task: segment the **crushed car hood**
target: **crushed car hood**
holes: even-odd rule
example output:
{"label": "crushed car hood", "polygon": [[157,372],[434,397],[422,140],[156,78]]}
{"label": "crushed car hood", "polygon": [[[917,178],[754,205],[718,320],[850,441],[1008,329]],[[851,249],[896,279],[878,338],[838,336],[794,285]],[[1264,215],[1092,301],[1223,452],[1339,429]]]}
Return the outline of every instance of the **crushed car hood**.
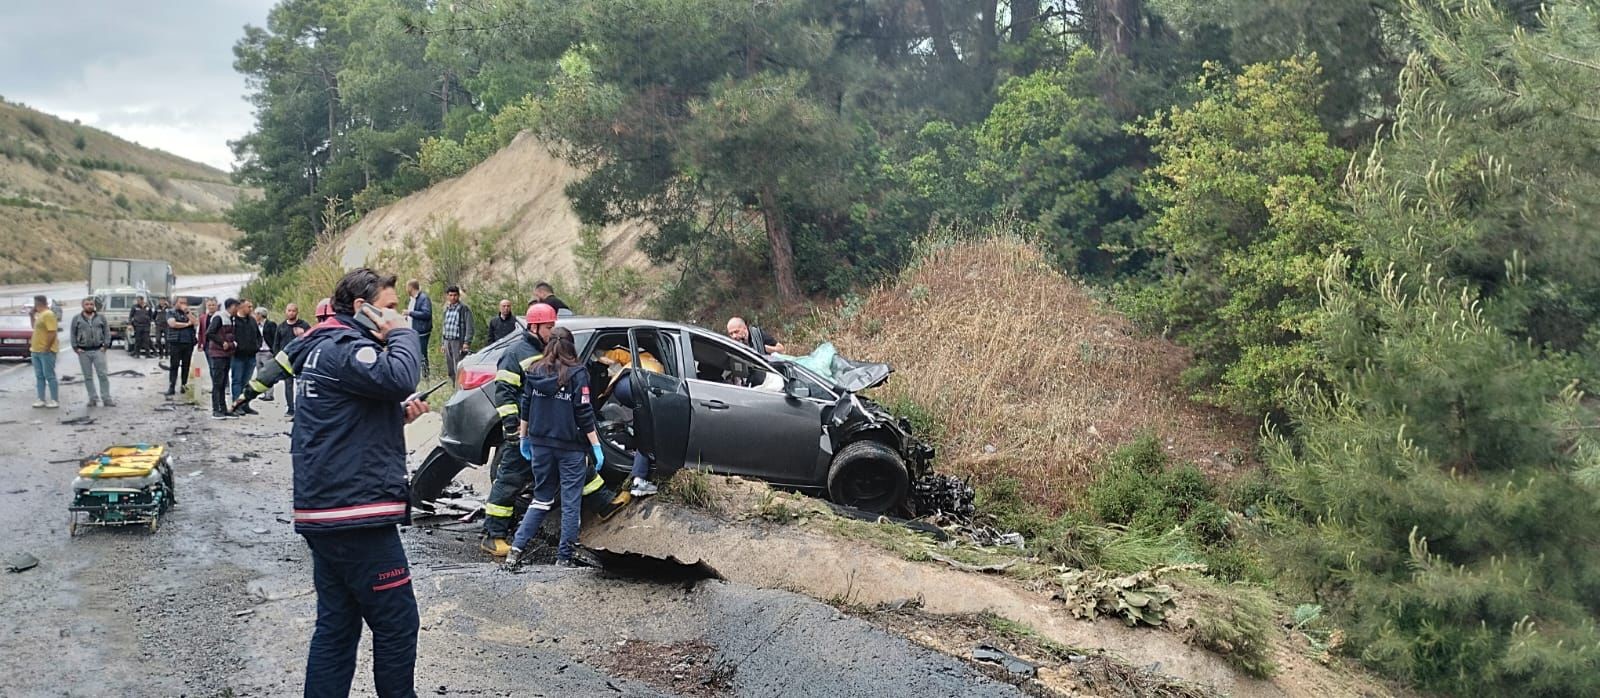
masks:
{"label": "crushed car hood", "polygon": [[857,361],[841,356],[831,342],[823,342],[812,352],[803,356],[792,356],[778,355],[779,359],[797,364],[832,381],[837,387],[850,392],[858,392],[884,384],[894,370],[886,363]]}

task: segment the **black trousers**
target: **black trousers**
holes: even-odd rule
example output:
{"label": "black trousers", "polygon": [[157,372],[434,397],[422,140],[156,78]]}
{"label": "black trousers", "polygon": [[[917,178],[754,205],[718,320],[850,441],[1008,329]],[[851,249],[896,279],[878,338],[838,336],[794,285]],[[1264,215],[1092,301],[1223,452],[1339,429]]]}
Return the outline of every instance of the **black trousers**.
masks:
{"label": "black trousers", "polygon": [[377,696],[414,698],[414,676],[419,619],[406,554],[395,525],[304,535],[312,552],[314,584],[317,595],[317,620],[308,653],[304,691],[305,697],[349,696],[352,683],[363,623],[372,631],[373,673]]}
{"label": "black trousers", "polygon": [[147,357],[153,354],[153,348],[151,344],[151,332],[149,326],[133,328],[133,343],[130,352],[136,356],[141,357]]}
{"label": "black trousers", "polygon": [[419,375],[425,380],[429,374],[429,355],[428,348],[431,332],[427,333],[418,333],[421,347],[420,357],[420,371]]}
{"label": "black trousers", "polygon": [[531,463],[522,456],[517,439],[509,437],[499,450],[500,456],[485,509],[484,532],[488,538],[511,538],[511,526],[517,497],[533,482],[534,477]]}
{"label": "black trousers", "polygon": [[175,392],[181,386],[186,387],[188,378],[192,368],[192,360],[194,345],[190,344],[170,344],[171,355],[169,359],[169,383],[168,392]]}
{"label": "black trousers", "polygon": [[212,406],[214,412],[227,412],[229,408],[228,398],[230,388],[229,373],[232,357],[208,357],[209,369],[211,374]]}

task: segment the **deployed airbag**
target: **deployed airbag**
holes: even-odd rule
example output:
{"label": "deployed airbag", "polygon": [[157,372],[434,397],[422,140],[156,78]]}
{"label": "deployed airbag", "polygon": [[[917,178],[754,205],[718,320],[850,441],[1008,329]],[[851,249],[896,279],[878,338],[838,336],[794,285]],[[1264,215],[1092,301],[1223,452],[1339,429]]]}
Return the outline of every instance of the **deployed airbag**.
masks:
{"label": "deployed airbag", "polygon": [[831,342],[824,342],[809,354],[802,356],[775,355],[778,359],[798,364],[826,378],[845,391],[856,392],[878,386],[885,382],[893,371],[892,367],[885,363],[855,361],[842,356]]}

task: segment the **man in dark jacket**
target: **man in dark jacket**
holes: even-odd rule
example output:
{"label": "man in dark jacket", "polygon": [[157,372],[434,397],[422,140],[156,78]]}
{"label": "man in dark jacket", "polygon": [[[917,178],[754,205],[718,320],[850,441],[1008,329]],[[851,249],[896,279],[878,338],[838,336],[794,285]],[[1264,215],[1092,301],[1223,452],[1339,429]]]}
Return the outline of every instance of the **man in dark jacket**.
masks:
{"label": "man in dark jacket", "polygon": [[[269,312],[266,307],[256,307],[254,311],[253,321],[257,328],[261,337],[261,341],[254,358],[254,363],[252,367],[252,376],[265,365],[273,362],[273,356],[280,347],[277,336],[279,331],[277,324],[270,320]],[[261,396],[262,401],[271,402],[275,399],[269,391]]]}
{"label": "man in dark jacket", "polygon": [[212,408],[212,419],[224,419],[230,417],[228,410],[229,373],[235,346],[234,337],[234,317],[239,301],[230,297],[223,302],[223,307],[208,319],[205,333],[208,368],[211,374]]}
{"label": "man in dark jacket", "polygon": [[190,313],[185,296],[181,296],[175,299],[176,307],[165,314],[162,321],[169,355],[169,386],[164,395],[173,396],[177,390],[185,389],[191,368],[192,355],[196,346],[198,318]]}
{"label": "man in dark jacket", "polygon": [[566,302],[554,295],[552,284],[541,281],[536,284],[533,299],[528,302],[530,306],[537,303],[542,303],[550,306],[556,310],[559,316],[564,311],[569,315],[575,313]]}
{"label": "man in dark jacket", "polygon": [[346,274],[333,292],[334,318],[285,347],[297,390],[297,415],[292,432],[294,526],[311,548],[318,616],[308,652],[304,696],[349,696],[363,622],[371,629],[375,690],[378,696],[414,696],[414,675],[419,618],[406,556],[396,525],[408,522],[409,498],[403,426],[428,410],[426,402],[411,399],[419,378],[420,342],[399,311],[393,278],[364,268]]}
{"label": "man in dark jacket", "polygon": [[70,335],[71,344],[78,356],[83,380],[88,396],[88,406],[93,407],[98,403],[111,408],[115,404],[111,397],[106,362],[106,354],[110,347],[111,337],[105,317],[98,313],[98,303],[92,296],[83,300],[80,314],[72,320]]}
{"label": "man in dark jacket", "polygon": [[418,334],[420,342],[420,365],[421,375],[429,374],[428,353],[428,348],[433,322],[431,301],[428,295],[420,289],[420,284],[418,280],[412,279],[407,282],[407,287],[409,298],[406,314],[410,317],[412,329]]}
{"label": "man in dark jacket", "polygon": [[155,312],[154,321],[154,327],[152,331],[152,341],[157,359],[167,358],[166,327],[165,322],[170,313],[171,308],[167,298],[159,299]]}
{"label": "man in dark jacket", "polygon": [[488,321],[488,338],[484,346],[492,345],[501,338],[512,334],[518,330],[518,324],[512,312],[512,302],[508,299],[499,300],[497,315]]}
{"label": "man in dark jacket", "polygon": [[143,296],[136,297],[135,306],[129,310],[129,325],[132,330],[132,340],[129,345],[130,355],[141,358],[147,358],[153,354],[153,348],[151,344],[151,328],[155,318],[155,313]]}
{"label": "man in dark jacket", "polygon": [[[232,354],[230,366],[230,399],[235,400],[242,394],[256,364],[256,355],[261,345],[262,339],[261,326],[257,324],[253,311],[253,303],[247,300],[241,300],[235,307],[234,326],[235,346]],[[245,414],[257,414],[254,410],[246,406],[241,411]]]}

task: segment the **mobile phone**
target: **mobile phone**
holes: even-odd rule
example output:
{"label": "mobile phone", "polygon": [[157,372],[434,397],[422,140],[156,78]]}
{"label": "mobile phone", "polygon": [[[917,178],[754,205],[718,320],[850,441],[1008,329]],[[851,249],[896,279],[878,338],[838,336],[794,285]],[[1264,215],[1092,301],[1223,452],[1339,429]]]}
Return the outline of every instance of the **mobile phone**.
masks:
{"label": "mobile phone", "polygon": [[357,323],[376,333],[379,332],[379,324],[382,320],[382,315],[378,312],[369,304],[362,304],[362,312],[356,315],[355,319]]}

